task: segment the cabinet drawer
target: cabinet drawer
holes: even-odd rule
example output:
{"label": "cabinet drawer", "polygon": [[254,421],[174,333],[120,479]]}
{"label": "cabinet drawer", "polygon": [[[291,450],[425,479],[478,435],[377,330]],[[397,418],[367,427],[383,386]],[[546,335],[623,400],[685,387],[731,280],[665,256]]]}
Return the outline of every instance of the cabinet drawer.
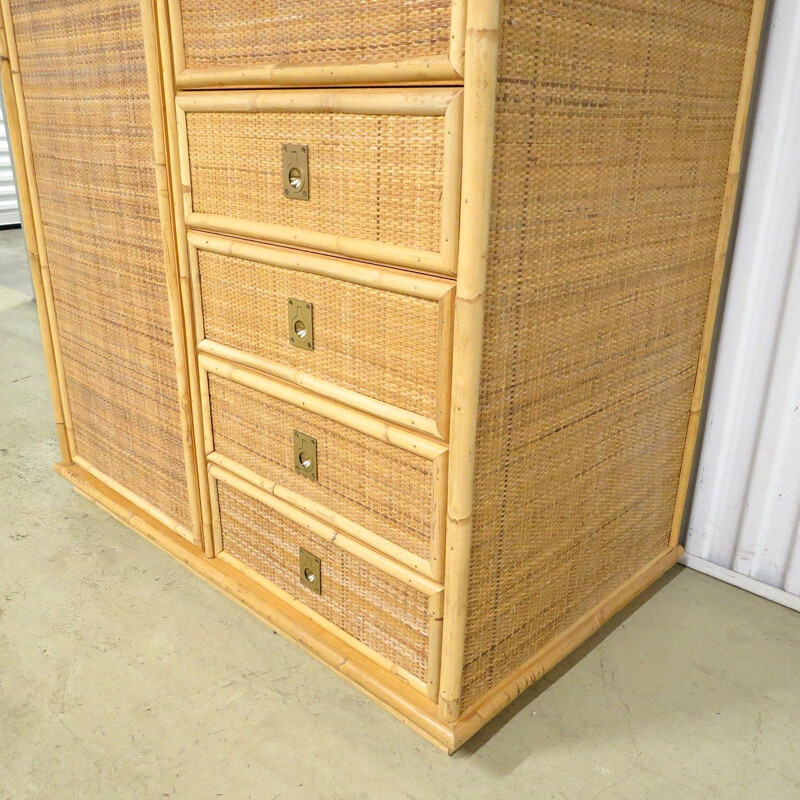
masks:
{"label": "cabinet drawer", "polygon": [[179,88],[207,88],[282,85],[332,85],[458,80],[463,73],[466,0],[298,0],[258,3],[247,0],[230,0],[222,7],[210,0],[169,0],[173,35],[173,50]]}
{"label": "cabinet drawer", "polygon": [[[441,586],[344,537],[328,526],[212,464],[210,471],[215,531],[221,546],[216,556],[238,568],[294,606],[302,602],[305,613],[324,628],[337,635],[425,694],[436,698],[441,644]],[[311,557],[301,563],[301,549]]]}
{"label": "cabinet drawer", "polygon": [[[448,411],[451,356],[453,283],[446,280],[357,264],[282,248],[265,247],[206,234],[190,233],[191,261],[201,285],[202,327],[199,349],[263,371],[387,419],[445,438]],[[304,340],[292,339],[295,302],[306,308],[300,319]]]}
{"label": "cabinet drawer", "polygon": [[[435,273],[454,274],[456,268],[461,154],[461,92],[450,89],[368,91],[353,90],[186,93],[178,97],[178,122],[184,144],[182,165],[187,225],[191,228],[224,233]],[[297,149],[298,161],[284,151],[284,145]]]}
{"label": "cabinet drawer", "polygon": [[[205,443],[209,461],[220,465],[406,565],[436,579],[441,579],[446,506],[447,454],[446,445],[239,367],[202,355],[199,362],[206,376],[207,399],[206,420],[211,439]],[[315,477],[298,470],[295,447],[296,433],[315,441]]]}

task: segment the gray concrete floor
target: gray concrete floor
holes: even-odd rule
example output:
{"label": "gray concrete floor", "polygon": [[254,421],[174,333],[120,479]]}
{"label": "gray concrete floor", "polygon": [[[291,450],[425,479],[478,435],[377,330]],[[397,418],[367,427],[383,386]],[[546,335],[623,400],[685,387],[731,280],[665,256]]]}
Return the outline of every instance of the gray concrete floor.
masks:
{"label": "gray concrete floor", "polygon": [[0,788],[1,800],[90,800],[176,798],[183,800],[407,800],[553,798],[568,800],[752,799],[793,800],[800,798],[800,615],[699,574],[678,568],[523,697],[452,758],[440,753],[317,663],[138,536],[78,496],[49,469],[57,454],[35,310],[27,296],[18,241],[0,241],[0,275],[14,288],[0,290]]}

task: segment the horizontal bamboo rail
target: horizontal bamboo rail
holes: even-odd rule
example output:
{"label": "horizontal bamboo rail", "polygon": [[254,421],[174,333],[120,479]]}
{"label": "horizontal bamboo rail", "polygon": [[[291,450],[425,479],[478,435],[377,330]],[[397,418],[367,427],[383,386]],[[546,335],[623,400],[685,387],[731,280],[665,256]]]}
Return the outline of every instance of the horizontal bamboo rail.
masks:
{"label": "horizontal bamboo rail", "polygon": [[277,399],[348,426],[365,434],[430,460],[435,460],[445,454],[448,449],[446,445],[366,415],[360,412],[305,392],[292,386],[201,354],[199,358],[200,366],[208,372],[264,393]]}
{"label": "horizontal bamboo rail", "polygon": [[260,475],[217,452],[210,452],[207,457],[208,462],[222,468],[227,472],[288,503],[313,516],[373,549],[435,581],[430,562],[417,556],[385,539],[366,528],[306,497]]}
{"label": "horizontal bamboo rail", "polygon": [[459,88],[428,88],[406,89],[378,89],[308,90],[301,92],[279,90],[259,91],[203,92],[178,93],[177,104],[185,113],[210,112],[243,112],[333,113],[366,115],[379,114],[386,115],[443,116],[449,105],[461,93]]}

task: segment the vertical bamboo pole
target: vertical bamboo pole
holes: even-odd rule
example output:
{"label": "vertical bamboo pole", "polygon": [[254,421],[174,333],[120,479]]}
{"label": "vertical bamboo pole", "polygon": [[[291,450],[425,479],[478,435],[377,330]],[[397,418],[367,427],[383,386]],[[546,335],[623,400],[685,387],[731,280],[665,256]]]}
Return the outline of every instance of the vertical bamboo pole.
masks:
{"label": "vertical bamboo pole", "polygon": [[165,261],[166,284],[174,350],[184,458],[194,543],[203,547],[203,519],[201,509],[201,483],[195,451],[196,447],[193,424],[188,358],[194,359],[194,353],[188,351],[184,330],[177,260],[178,241],[173,219],[166,142],[166,118],[165,103],[162,87],[162,71],[157,37],[156,12],[152,0],[140,0],[143,36],[153,132],[157,193]]}
{"label": "vertical bamboo pole", "polygon": [[485,284],[488,255],[493,165],[495,100],[499,43],[499,0],[468,3],[466,40],[462,190],[459,253],[454,328],[454,368],[452,385],[450,459],[442,668],[439,698],[439,713],[442,720],[453,723],[460,716],[467,606],[469,564],[473,521],[474,463],[481,371]]}
{"label": "vertical bamboo pole", "polygon": [[45,353],[62,461],[66,465],[71,464],[76,449],[49,271],[27,118],[9,0],[0,0],[0,11],[3,29],[2,44],[2,85],[7,104],[12,151],[15,160],[25,234]]}
{"label": "vertical bamboo pole", "polygon": [[670,537],[670,546],[677,546],[681,535],[689,490],[693,475],[705,395],[708,382],[708,368],[716,330],[718,309],[722,285],[731,249],[732,232],[738,204],[740,182],[749,116],[752,106],[753,90],[768,0],[755,0],[752,11],[730,156],[707,307],[692,401]]}
{"label": "vertical bamboo pole", "polygon": [[197,363],[197,331],[201,321],[195,319],[195,309],[193,297],[199,297],[199,287],[194,287],[190,274],[187,235],[183,209],[184,193],[181,178],[175,98],[175,87],[172,56],[170,18],[165,0],[155,0],[157,13],[157,27],[161,58],[160,62],[167,143],[166,160],[171,189],[171,200],[175,231],[182,327],[187,356],[190,360],[188,372],[191,417],[200,501],[203,547],[209,557],[214,555],[214,541],[212,529],[211,500],[209,491],[207,465],[205,457],[200,379]]}

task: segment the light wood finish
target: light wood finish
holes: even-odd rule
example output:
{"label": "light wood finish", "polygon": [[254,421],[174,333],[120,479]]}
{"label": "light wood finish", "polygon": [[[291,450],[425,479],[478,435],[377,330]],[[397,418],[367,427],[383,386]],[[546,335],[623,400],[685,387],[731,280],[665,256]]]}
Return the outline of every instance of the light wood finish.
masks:
{"label": "light wood finish", "polygon": [[682,547],[674,547],[664,552],[632,576],[569,628],[553,639],[529,660],[508,675],[477,703],[465,711],[454,727],[455,747],[458,748],[534,683],[584,642],[605,623],[678,562],[684,551]]}
{"label": "light wood finish", "polygon": [[[421,567],[421,572],[441,582],[445,572],[443,559],[448,455],[447,446],[272,379],[201,355],[205,422],[209,435],[206,440],[207,458],[280,498],[286,498],[327,523],[335,520],[338,528],[409,566]],[[319,480],[312,482],[294,471],[293,434],[297,430],[318,440]],[[219,551],[220,541],[215,537],[215,550]]]}
{"label": "light wood finish", "polygon": [[[14,99],[21,146],[17,162],[25,176],[29,241],[35,240],[34,283],[42,289],[40,313],[48,315],[43,337],[50,339],[68,460],[79,458],[167,515],[194,542],[199,542],[198,479],[193,460],[191,428],[187,420],[186,367],[182,319],[170,307],[178,298],[174,274],[174,238],[165,173],[158,58],[152,5],[131,0],[119,8],[120,20],[111,20],[96,0],[84,0],[74,9],[37,5],[24,0],[6,0],[2,7]],[[112,52],[110,40],[120,45],[113,72],[106,68]],[[81,102],[81,117],[64,112]],[[62,23],[69,14],[75,23],[68,28]],[[125,136],[126,150],[113,148]],[[91,137],[92,148],[81,145]]]}
{"label": "light wood finish", "polygon": [[347,536],[340,535],[337,531],[291,504],[282,500],[274,494],[262,490],[257,486],[221,468],[214,463],[209,466],[210,475],[266,506],[310,531],[320,538],[337,546],[399,581],[428,596],[434,596],[442,591],[441,585],[412,570],[407,568],[376,551]]}
{"label": "light wood finish", "polygon": [[300,646],[315,659],[339,674],[353,686],[433,744],[447,752],[453,752],[453,729],[438,719],[436,704],[401,679],[351,647],[341,638],[332,634],[267,590],[263,580],[257,583],[242,572],[221,559],[208,559],[200,551],[79,467],[56,464],[56,471],[72,483],[78,493],[99,506],[116,519],[155,544],[190,570],[280,633]]}
{"label": "light wood finish", "polygon": [[174,74],[177,65],[173,64],[170,42],[170,22],[165,0],[155,0],[156,22],[159,33],[158,39],[162,82],[161,98],[166,136],[166,149],[172,216],[176,239],[175,253],[179,285],[180,311],[183,323],[183,334],[187,353],[192,354],[192,361],[188,370],[189,408],[194,446],[194,453],[199,485],[201,536],[205,551],[208,556],[213,555],[213,536],[211,528],[211,507],[204,448],[202,444],[205,436],[198,372],[194,359],[197,348],[196,332],[198,325],[195,318],[200,296],[198,288],[192,282],[194,277],[190,274],[187,235],[184,217],[184,189],[181,183],[181,158],[174,100],[175,93]]}
{"label": "light wood finish", "polygon": [[398,427],[384,423],[370,416],[255,373],[200,354],[199,363],[205,371],[264,393],[282,401],[335,421],[399,448],[431,460],[435,460],[447,452],[447,446],[440,442],[423,437]]}
{"label": "light wood finish", "polygon": [[[417,46],[413,55],[408,48],[415,33],[387,27],[385,9],[372,5],[361,7],[367,17],[353,18],[357,9],[338,3],[336,14],[349,21],[346,38],[327,47],[309,39],[324,39],[328,33],[322,25],[298,35],[304,48],[318,50],[323,59],[312,57],[276,61],[250,54],[259,50],[257,40],[246,40],[248,28],[252,33],[258,29],[238,21],[237,30],[249,54],[236,59],[223,48],[207,55],[215,57],[217,62],[187,68],[187,62],[180,0],[169,0],[177,83],[181,89],[208,89],[271,86],[294,86],[402,84],[424,82],[458,82],[463,74],[466,0],[452,0],[448,18],[439,13],[437,20],[447,19],[449,29],[439,28],[437,44]],[[291,23],[303,18],[304,11],[286,7],[287,20],[277,23],[292,38]],[[382,57],[377,48],[382,34],[402,43],[393,58],[389,47]],[[417,31],[429,29],[434,19],[418,13],[414,26]],[[196,35],[200,24],[189,18],[190,38]],[[374,55],[363,57],[357,51],[364,46],[376,51]],[[313,13],[327,13],[318,3]],[[236,6],[226,9],[229,16],[237,11]],[[235,34],[227,39],[233,42]],[[426,32],[426,39],[433,35]],[[201,35],[209,35],[204,29]]]}
{"label": "light wood finish", "polygon": [[[221,528],[215,534],[224,544],[217,556],[234,565],[256,580],[262,580],[268,589],[277,593],[288,603],[295,606],[328,631],[340,636],[347,644],[373,659],[390,672],[398,675],[420,692],[435,697],[438,690],[438,670],[432,671],[428,662],[431,653],[440,651],[440,627],[435,621],[441,602],[442,587],[347,537],[287,503],[212,464],[209,470],[211,477],[273,511],[313,535],[307,542],[294,535],[297,528],[289,524],[282,533],[262,530],[263,546],[270,545],[270,566],[277,567],[275,571],[276,580],[286,580],[286,586],[280,587],[241,560],[248,557],[257,562],[260,558],[253,542],[239,548],[247,552],[239,558],[231,554],[225,543],[229,537],[235,541],[237,532],[232,530],[226,534],[222,529],[223,505],[215,510],[215,525]],[[332,574],[328,569],[328,562],[322,542],[326,542],[375,568],[388,577],[378,579],[388,590],[393,581],[408,586],[415,592],[425,596],[424,608],[428,647],[425,657],[425,676],[415,675],[396,661],[361,641],[313,610],[314,596],[301,586],[297,571],[295,548],[300,545],[322,555],[322,597],[329,598],[334,594],[329,590],[325,592],[326,581],[338,579],[338,597],[331,600],[340,606],[342,620],[351,619],[366,598],[360,596],[356,576],[341,574],[347,567],[346,561],[341,565],[331,564]],[[380,609],[386,615],[374,620],[374,625],[401,653],[410,633],[421,621],[414,614],[407,592],[398,604],[390,589],[385,598],[386,605]],[[290,578],[280,566],[281,550],[286,543],[279,540],[289,532]],[[356,623],[372,627],[373,623],[357,618]],[[370,582],[362,582],[362,591],[369,591]],[[214,493],[221,504],[220,491],[217,486]]]}
{"label": "light wood finish", "polygon": [[753,89],[765,21],[767,0],[754,0],[731,150],[710,288],[687,433],[670,538],[671,547],[679,543],[687,508],[687,497],[694,468],[705,398],[709,381],[709,363],[719,320],[718,312],[724,276],[732,253],[730,246],[733,228],[740,199],[740,178],[742,172],[748,122],[753,102]]}
{"label": "light wood finish", "polygon": [[448,502],[446,544],[446,582],[440,710],[441,718],[451,723],[459,718],[468,594],[468,571],[473,528],[474,460],[478,413],[483,335],[484,296],[488,255],[494,133],[494,115],[499,37],[499,1],[490,0],[484,3],[470,3],[467,16],[464,157],[461,211],[460,254],[454,317],[454,359],[456,366],[453,372]]}
{"label": "light wood finish", "polygon": [[[209,93],[184,93],[177,96],[177,121],[180,140],[185,222],[188,227],[434,273],[453,275],[456,267],[461,170],[462,92],[449,89],[324,90]],[[287,200],[283,195],[279,146],[287,140],[309,145],[310,201]],[[230,171],[236,142],[243,153],[235,185]],[[317,130],[326,128],[335,123],[337,134],[321,137]],[[347,199],[339,195],[345,181],[351,189]],[[394,186],[392,193],[378,191],[383,184]],[[420,163],[409,161],[411,149]]]}
{"label": "light wood finish", "polygon": [[[264,477],[216,451],[210,451],[207,457],[209,464],[221,467],[228,473],[236,476],[265,492],[272,494],[315,517],[375,550],[429,578],[435,579],[429,561],[419,557],[407,550],[394,544],[365,527],[354,522],[343,515],[332,511],[321,504],[303,495]],[[221,541],[216,537],[216,550],[221,550]]]}
{"label": "light wood finish", "polygon": [[[285,249],[258,245],[219,236],[190,232],[188,238],[191,249],[189,260],[202,301],[197,324],[200,351],[295,384],[378,417],[446,440],[448,429],[452,343],[452,310],[455,285],[450,281]],[[312,303],[314,310],[314,350],[296,349],[287,335],[287,302],[291,296]],[[343,316],[351,320],[347,330],[340,325]]]}
{"label": "light wood finish", "polygon": [[[112,18],[129,34],[138,8],[155,145],[153,204],[160,210],[162,242],[152,249],[168,270],[162,316],[152,320],[153,294],[127,320],[171,332],[175,355],[175,426],[139,455],[152,460],[177,439],[185,457],[192,512],[176,520],[172,497],[130,485],[83,453],[77,405],[71,402],[69,309],[55,314],[60,288],[79,298],[81,282],[59,287],[47,215],[47,160],[40,155],[42,87],[59,102],[60,59],[95,22],[82,12],[58,26],[55,0],[0,0],[3,91],[6,95],[63,462],[56,468],[79,492],[152,541],[305,649],[431,742],[451,753],[677,561],[725,266],[728,262],[767,0],[689,3],[491,0],[420,0],[432,24],[410,34],[406,7],[378,0],[347,23],[333,0],[290,0],[274,10],[233,2],[227,11],[240,28],[201,27],[213,0],[132,0]],[[327,291],[345,332],[360,330],[349,321],[392,295],[391,340],[374,364],[343,337],[336,374],[257,345],[278,309],[279,290]],[[310,142],[312,200],[284,206],[273,163],[284,141]],[[329,596],[296,590],[295,549],[308,546],[336,566]],[[294,430],[316,437],[321,458],[316,482],[294,470]],[[124,165],[142,125],[115,135],[112,162]],[[314,205],[314,173],[322,166],[333,202],[320,212]],[[48,132],[54,153],[73,152],[55,125]],[[111,91],[144,76],[129,65]],[[109,257],[109,278],[130,265]],[[222,317],[203,303],[224,296]],[[33,69],[20,75],[21,43]],[[31,48],[31,15],[43,34]],[[366,160],[372,160],[357,177],[346,166]],[[407,364],[386,364],[405,347]],[[86,120],[97,126],[95,108],[85,104]],[[117,446],[115,430],[99,445]],[[102,387],[102,361],[93,377]]]}

